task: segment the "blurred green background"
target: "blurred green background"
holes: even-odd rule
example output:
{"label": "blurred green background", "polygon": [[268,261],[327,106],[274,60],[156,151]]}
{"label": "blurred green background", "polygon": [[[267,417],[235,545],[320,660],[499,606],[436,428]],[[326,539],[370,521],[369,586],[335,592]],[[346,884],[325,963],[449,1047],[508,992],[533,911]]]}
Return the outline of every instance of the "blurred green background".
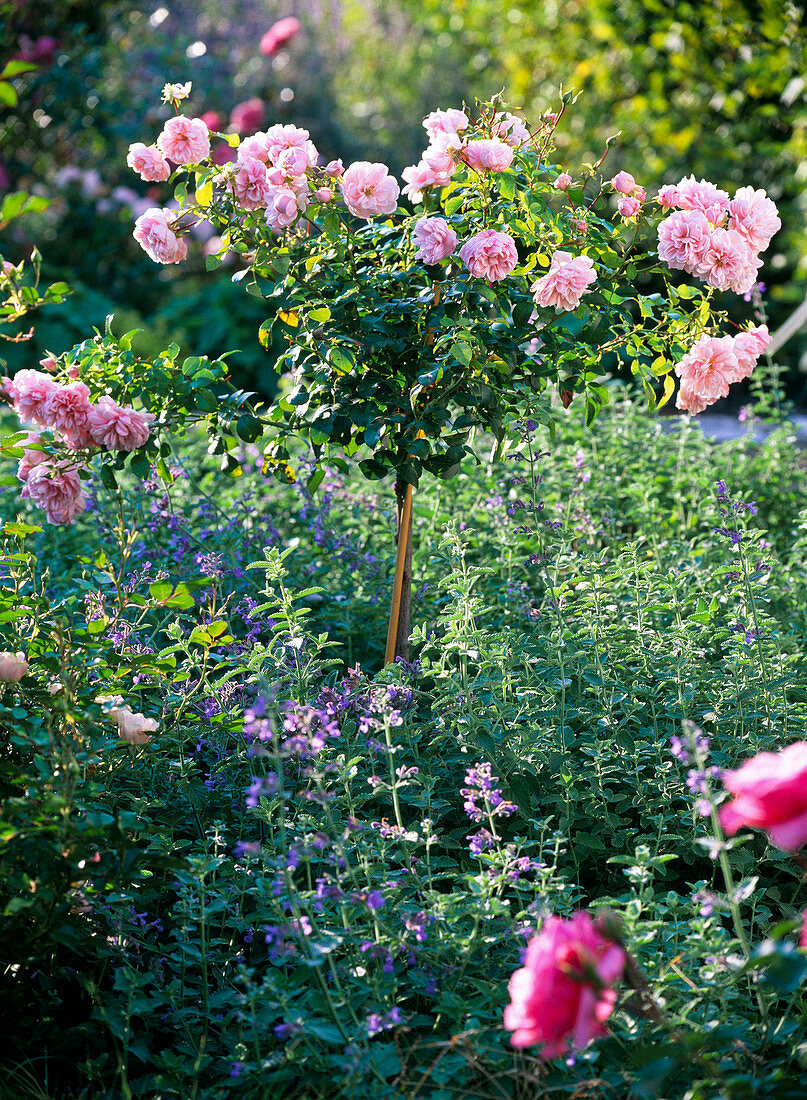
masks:
{"label": "blurred green background", "polygon": [[[558,132],[557,162],[573,172],[581,162],[598,160],[606,137],[622,131],[606,162],[609,170],[628,169],[652,196],[659,185],[693,173],[730,190],[745,184],[765,188],[779,206],[784,227],[764,257],[764,303],[773,332],[807,296],[807,56],[803,4],[773,0],[415,0],[128,0],[0,0],[0,61],[16,56],[34,60],[38,69],[12,82],[20,103],[0,87],[0,191],[24,188],[53,200],[45,213],[13,223],[0,241],[2,255],[17,262],[36,244],[44,256],[46,277],[68,281],[77,291],[64,305],[43,309],[33,342],[0,347],[12,370],[70,346],[115,312],[117,330],[145,327],[141,352],[176,340],[188,353],[217,355],[234,346],[242,350],[232,361],[237,383],[268,394],[274,387],[273,356],[258,345],[257,329],[267,310],[221,273],[205,273],[203,239],[198,241],[187,264],[173,270],[154,266],[130,237],[134,219],[145,206],[167,202],[169,190],[142,183],[126,166],[127,146],[134,141],[153,142],[168,111],[159,104],[163,83],[192,81],[191,113],[217,112],[226,131],[234,107],[256,99],[251,130],[290,120],[307,127],[324,155],[386,161],[395,172],[418,159],[426,142],[420,119],[435,107],[457,106],[501,91],[529,119],[557,107],[560,88],[581,93]],[[781,349],[792,397],[804,404],[807,327]],[[301,20],[300,33],[269,57],[259,52],[259,40],[275,21],[291,15]],[[732,306],[738,318],[749,316],[752,307],[738,299]]]}

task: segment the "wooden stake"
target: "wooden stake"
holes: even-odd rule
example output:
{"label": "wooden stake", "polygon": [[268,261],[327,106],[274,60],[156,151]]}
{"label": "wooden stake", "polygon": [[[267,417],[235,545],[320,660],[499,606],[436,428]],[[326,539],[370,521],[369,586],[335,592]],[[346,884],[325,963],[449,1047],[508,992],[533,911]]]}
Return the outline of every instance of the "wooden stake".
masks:
{"label": "wooden stake", "polygon": [[397,521],[397,551],[392,598],[385,653],[385,665],[393,662],[398,655],[408,659],[411,606],[412,556],[412,486],[397,478],[395,485]]}

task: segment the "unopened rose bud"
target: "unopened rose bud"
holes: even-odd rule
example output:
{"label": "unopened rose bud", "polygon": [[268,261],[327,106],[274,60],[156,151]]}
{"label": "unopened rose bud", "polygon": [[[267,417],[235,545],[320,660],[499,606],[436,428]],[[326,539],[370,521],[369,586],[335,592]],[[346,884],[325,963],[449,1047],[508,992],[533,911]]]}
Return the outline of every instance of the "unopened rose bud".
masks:
{"label": "unopened rose bud", "polygon": [[316,200],[322,203],[330,202],[333,197],[333,191],[327,187],[320,187],[313,193]]}

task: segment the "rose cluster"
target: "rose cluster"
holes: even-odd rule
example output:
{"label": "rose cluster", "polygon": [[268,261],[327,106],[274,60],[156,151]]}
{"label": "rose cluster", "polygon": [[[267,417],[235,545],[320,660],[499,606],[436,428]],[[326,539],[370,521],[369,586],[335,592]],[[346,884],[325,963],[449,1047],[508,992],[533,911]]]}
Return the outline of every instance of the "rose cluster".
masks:
{"label": "rose cluster", "polygon": [[754,285],[761,262],[759,257],[781,226],[776,207],[765,191],[746,186],[738,189],[733,199],[724,191],[703,179],[697,182],[691,175],[677,184],[662,187],[657,200],[662,208],[673,211],[658,227],[658,255],[669,267],[694,275],[715,288],[745,294]]}
{"label": "rose cluster", "polygon": [[[143,446],[149,437],[154,414],[117,404],[108,396],[103,396],[95,404],[89,401],[89,387],[77,380],[63,386],[45,372],[25,368],[5,383],[5,389],[23,423],[50,430],[64,447],[73,452],[99,449],[129,452]],[[23,443],[23,455],[18,465],[17,476],[25,485],[20,496],[30,500],[46,511],[48,522],[55,524],[69,523],[86,508],[79,472],[82,464],[75,459],[53,459],[42,449],[43,437],[36,431],[29,431]],[[53,361],[45,358],[40,365],[51,366]]]}
{"label": "rose cluster", "polygon": [[720,398],[727,396],[731,384],[749,378],[759,357],[770,342],[770,336],[766,325],[752,327],[733,336],[716,337],[704,334],[674,368],[681,381],[676,403],[678,408],[691,413],[699,413]]}

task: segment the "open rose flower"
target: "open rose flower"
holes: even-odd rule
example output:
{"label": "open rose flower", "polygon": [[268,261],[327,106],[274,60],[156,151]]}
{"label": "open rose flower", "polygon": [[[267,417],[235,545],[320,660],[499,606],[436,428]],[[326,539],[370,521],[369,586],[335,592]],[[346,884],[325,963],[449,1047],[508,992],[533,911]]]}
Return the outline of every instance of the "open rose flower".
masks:
{"label": "open rose flower", "polygon": [[436,264],[453,253],[457,244],[457,237],[455,232],[443,218],[435,217],[422,218],[416,223],[413,234],[414,239],[418,246],[416,257],[423,260],[428,265]]}
{"label": "open rose flower", "polygon": [[546,308],[553,307],[559,310],[576,310],[583,295],[590,292],[590,286],[598,279],[592,260],[586,256],[575,257],[569,252],[558,250],[553,254],[550,269],[547,273],[536,281],[531,288],[536,303]]}
{"label": "open rose flower", "polygon": [[306,153],[309,165],[315,165],[319,154],[310,139],[309,131],[291,124],[276,124],[264,132],[256,133],[242,142],[238,150],[238,158],[239,162],[247,158],[257,159],[268,165],[276,165],[280,155],[286,150],[292,148],[300,148]]}
{"label": "open rose flower", "polygon": [[740,294],[755,282],[759,263],[743,238],[736,231],[717,228],[711,232],[709,245],[703,254],[696,273],[709,284],[720,290],[734,290]]}
{"label": "open rose flower", "polygon": [[32,469],[46,459],[46,453],[40,449],[41,438],[39,434],[29,432],[21,443],[23,454],[17,469],[17,476],[19,480],[26,481]]}
{"label": "open rose flower", "polygon": [[187,243],[175,234],[172,227],[180,215],[176,212],[158,208],[149,208],[136,221],[133,236],[154,262],[163,264],[178,263],[187,257]]}
{"label": "open rose flower", "polygon": [[151,412],[138,411],[131,407],[119,407],[109,396],[102,396],[90,410],[88,420],[89,433],[94,443],[111,451],[119,451],[130,452],[144,445],[148,440],[150,433],[150,425],[156,417]]}
{"label": "open rose flower", "polygon": [[61,525],[70,522],[85,509],[86,503],[77,469],[66,462],[41,462],[31,470],[21,494],[22,498],[27,498],[45,510],[49,523]]}
{"label": "open rose flower", "polygon": [[725,772],[722,779],[726,788],[733,796],[733,800],[721,806],[719,814],[722,827],[730,837],[744,826],[764,830],[777,847],[793,854],[807,842],[807,742],[799,741],[777,753],[763,752],[745,761],[738,769]]}
{"label": "open rose flower", "polygon": [[480,232],[467,241],[460,250],[459,255],[465,265],[473,276],[485,279],[491,283],[506,278],[514,269],[518,261],[518,255],[515,242],[509,234],[491,229],[487,229]]}
{"label": "open rose flower", "polygon": [[167,120],[162,131],[157,140],[158,147],[166,157],[180,165],[189,165],[198,164],[210,155],[210,144],[208,128],[202,119],[183,116],[176,116]]}
{"label": "open rose flower", "polygon": [[279,232],[293,224],[300,212],[301,207],[298,203],[298,197],[290,188],[271,186],[267,204],[266,220],[272,230]]}
{"label": "open rose flower", "polygon": [[736,378],[739,371],[739,364],[734,351],[733,339],[729,336],[720,338],[703,335],[692,347],[682,360],[675,365],[675,373],[685,382],[689,392],[697,394],[711,404],[720,397],[728,396],[729,387]]}
{"label": "open rose flower", "polygon": [[693,275],[702,265],[704,257],[710,246],[712,227],[701,210],[675,211],[658,225],[658,257],[674,270],[683,270]]}
{"label": "open rose flower", "polygon": [[157,182],[164,182],[169,178],[171,171],[169,164],[158,148],[151,146],[147,146],[143,143],[138,142],[130,145],[127,158],[127,163],[144,181]]}
{"label": "open rose flower", "polygon": [[254,210],[267,207],[272,189],[268,179],[266,167],[261,161],[251,158],[247,158],[241,162],[240,166],[233,177],[233,188],[240,204],[246,210]]}
{"label": "open rose flower", "polygon": [[754,190],[750,185],[738,189],[729,205],[729,228],[742,236],[753,251],[758,253],[766,250],[773,236],[778,232],[782,225],[776,206],[763,190]]}
{"label": "open rose flower", "polygon": [[519,148],[531,141],[531,136],[527,128],[519,117],[510,113],[496,114],[492,127],[492,132],[494,136],[499,138],[515,148]]}
{"label": "open rose flower", "polygon": [[76,381],[67,386],[56,386],[48,396],[43,409],[44,422],[49,426],[61,432],[69,443],[76,449],[86,446],[91,442],[87,428],[87,423],[90,410],[89,389],[84,383]]}
{"label": "open rose flower", "polygon": [[556,178],[553,185],[557,190],[566,191],[571,185],[573,181],[571,175],[565,172],[561,172]]}
{"label": "open rose flower", "polygon": [[400,190],[397,182],[390,174],[385,164],[360,161],[352,164],[346,169],[340,180],[340,186],[347,208],[354,216],[365,219],[378,215],[390,214],[396,209]]}
{"label": "open rose flower", "polygon": [[715,226],[719,225],[724,221],[729,208],[729,194],[703,179],[696,181],[692,175],[675,184],[676,205],[679,210],[699,210],[705,215],[710,223]]}
{"label": "open rose flower", "polygon": [[424,118],[423,125],[429,136],[430,140],[434,140],[437,134],[442,133],[456,134],[467,128],[469,124],[468,116],[463,111],[456,109],[436,110]]}
{"label": "open rose flower", "polygon": [[502,172],[512,164],[514,154],[511,146],[502,140],[496,139],[485,139],[468,142],[462,153],[465,163],[478,172]]}
{"label": "open rose flower", "polygon": [[739,381],[750,377],[759,357],[766,349],[771,339],[767,325],[753,327],[734,336],[733,341],[733,350],[738,362],[739,369],[734,381]]}
{"label": "open rose flower", "polygon": [[122,696],[99,696],[96,701],[104,707],[106,717],[116,722],[120,738],[128,743],[139,746],[147,744],[151,739],[150,735],[158,730],[159,726],[155,719],[148,719],[141,713],[134,713],[129,706],[124,704]]}
{"label": "open rose flower", "polygon": [[17,683],[27,674],[29,666],[27,660],[22,652],[15,653],[6,651],[0,652],[0,683]]}
{"label": "open rose flower", "polygon": [[714,399],[707,398],[696,390],[688,380],[682,379],[676,401],[676,407],[680,410],[695,415],[704,411],[710,404],[714,403]]}
{"label": "open rose flower", "polygon": [[423,159],[418,164],[403,168],[402,177],[406,185],[403,189],[403,195],[407,196],[413,203],[421,203],[425,190],[433,186],[443,186],[447,181]]}
{"label": "open rose flower", "polygon": [[504,1012],[504,1026],[512,1032],[511,1045],[519,1049],[540,1043],[540,1055],[545,1058],[558,1057],[566,1053],[569,1047],[580,1050],[594,1039],[608,1034],[604,1024],[612,1012],[616,999],[613,986],[623,973],[627,960],[625,949],[600,933],[589,914],[579,911],[569,921],[552,916],[545,921],[540,932],[530,940],[523,967],[515,971],[509,982],[510,1003]]}
{"label": "open rose flower", "polygon": [[30,369],[24,369],[16,374],[13,379],[14,407],[20,419],[24,422],[33,422],[43,425],[47,425],[45,406],[48,399],[60,386],[48,375],[42,372]]}

